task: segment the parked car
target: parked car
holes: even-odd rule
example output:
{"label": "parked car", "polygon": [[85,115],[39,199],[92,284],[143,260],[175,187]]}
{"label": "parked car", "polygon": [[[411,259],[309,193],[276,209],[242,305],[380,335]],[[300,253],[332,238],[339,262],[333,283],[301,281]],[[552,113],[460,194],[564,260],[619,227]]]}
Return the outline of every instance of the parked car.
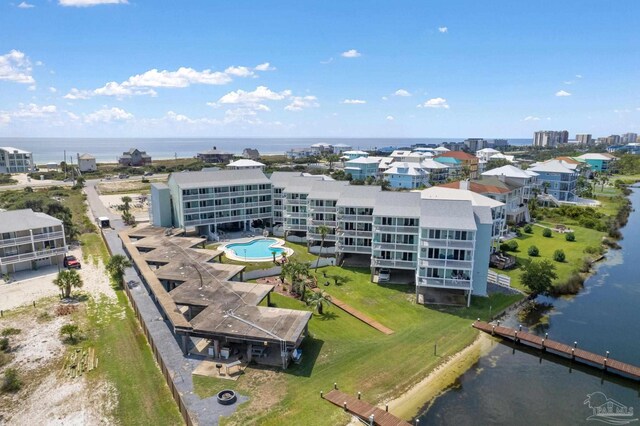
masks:
{"label": "parked car", "polygon": [[71,269],[81,269],[81,264],[74,255],[68,255],[64,257],[63,263],[64,267]]}
{"label": "parked car", "polygon": [[379,270],[378,275],[378,282],[388,282],[390,278],[390,270],[385,268],[383,268]]}
{"label": "parked car", "polygon": [[129,175],[125,174],[120,174],[119,177],[119,179],[128,179],[129,177]]}

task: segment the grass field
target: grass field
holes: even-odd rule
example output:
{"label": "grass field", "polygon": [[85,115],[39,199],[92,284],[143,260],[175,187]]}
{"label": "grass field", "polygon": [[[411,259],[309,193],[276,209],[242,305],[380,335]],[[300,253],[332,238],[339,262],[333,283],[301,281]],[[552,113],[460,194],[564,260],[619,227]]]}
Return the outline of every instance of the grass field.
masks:
{"label": "grass field", "polygon": [[[340,286],[331,285],[322,289],[395,330],[394,334],[387,336],[373,329],[335,307],[328,308],[323,316],[314,314],[309,326],[312,337],[306,339],[302,346],[303,362],[281,373],[252,369],[235,383],[210,378],[194,377],[197,393],[201,396],[210,396],[223,386],[232,388],[253,398],[222,424],[299,425],[331,425],[347,423],[349,419],[343,412],[319,398],[320,390],[329,391],[336,381],[342,390],[351,393],[361,391],[367,401],[377,402],[398,396],[411,385],[417,382],[447,357],[459,351],[473,340],[477,332],[469,325],[477,317],[487,318],[490,304],[494,313],[520,299],[520,295],[511,296],[495,295],[490,299],[473,298],[473,308],[451,308],[438,311],[415,304],[413,286],[382,286],[369,282],[369,271],[334,267],[319,270],[344,276],[348,281]],[[274,294],[271,301],[279,307],[309,309],[299,301]],[[437,342],[437,355],[434,355],[434,346]]]}

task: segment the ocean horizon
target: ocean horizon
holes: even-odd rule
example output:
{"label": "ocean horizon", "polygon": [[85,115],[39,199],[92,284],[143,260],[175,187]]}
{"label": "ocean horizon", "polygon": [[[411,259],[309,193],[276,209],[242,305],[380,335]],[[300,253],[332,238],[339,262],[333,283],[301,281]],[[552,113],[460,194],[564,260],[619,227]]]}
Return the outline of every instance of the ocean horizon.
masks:
{"label": "ocean horizon", "polygon": [[[194,158],[197,153],[216,147],[221,150],[240,155],[245,148],[255,148],[263,155],[282,154],[289,149],[296,147],[307,147],[315,143],[346,144],[356,149],[366,150],[381,147],[406,147],[416,143],[439,144],[446,142],[460,142],[466,138],[20,138],[0,137],[0,146],[10,146],[32,152],[35,164],[41,164],[64,161],[66,152],[66,161],[71,155],[76,163],[76,154],[90,153],[96,157],[97,162],[117,162],[118,157],[131,148],[137,148],[148,153],[154,159],[159,160],[175,158]],[[520,138],[501,138],[508,140],[511,145],[523,146],[532,144],[532,139]],[[495,138],[484,138],[490,140]]]}

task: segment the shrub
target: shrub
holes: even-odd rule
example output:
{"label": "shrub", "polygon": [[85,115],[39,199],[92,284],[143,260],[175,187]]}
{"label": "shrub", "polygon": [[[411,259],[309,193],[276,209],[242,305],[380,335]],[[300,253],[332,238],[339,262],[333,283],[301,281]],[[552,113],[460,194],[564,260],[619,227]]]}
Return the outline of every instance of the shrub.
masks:
{"label": "shrub", "polygon": [[565,240],[569,242],[574,242],[575,240],[575,234],[572,232],[570,232],[565,234]]}
{"label": "shrub", "polygon": [[514,240],[510,240],[510,241],[503,243],[499,246],[502,251],[509,251],[513,252],[517,251],[518,247],[518,243]]}
{"label": "shrub", "polygon": [[21,333],[21,329],[10,327],[9,327],[2,330],[2,336],[7,336],[16,335]]}
{"label": "shrub", "polygon": [[566,282],[559,285],[554,286],[552,290],[552,295],[555,296],[565,295],[572,294],[577,294],[581,290],[583,286],[584,280],[583,276],[576,272],[573,272],[569,277]]}
{"label": "shrub", "polygon": [[540,256],[539,255],[539,249],[534,245],[533,245],[528,248],[528,255],[534,257]]}
{"label": "shrub", "polygon": [[18,376],[17,370],[13,368],[9,368],[5,371],[4,378],[1,388],[2,392],[15,392],[20,389],[22,384]]}
{"label": "shrub", "polygon": [[0,351],[5,352],[7,352],[9,349],[9,339],[6,337],[2,337],[4,338],[0,338]]}
{"label": "shrub", "polygon": [[591,262],[589,258],[583,258],[581,267],[580,267],[579,271],[583,273],[586,273],[590,271],[591,267]]}
{"label": "shrub", "polygon": [[553,255],[553,259],[558,262],[563,263],[561,262],[565,262],[566,258],[566,256],[563,250],[561,249],[556,249]]}
{"label": "shrub", "polygon": [[528,234],[532,234],[533,233],[533,229],[531,225],[528,224],[524,226],[524,232]]}
{"label": "shrub", "polygon": [[607,246],[613,249],[620,249],[621,247],[617,242],[611,239],[607,238],[603,238],[602,243]]}
{"label": "shrub", "polygon": [[522,230],[521,232],[520,228],[516,228],[515,230],[515,234],[517,237],[521,237],[522,235]]}
{"label": "shrub", "polygon": [[543,231],[543,236],[547,238],[551,238],[552,236],[552,232],[549,228],[545,228]]}

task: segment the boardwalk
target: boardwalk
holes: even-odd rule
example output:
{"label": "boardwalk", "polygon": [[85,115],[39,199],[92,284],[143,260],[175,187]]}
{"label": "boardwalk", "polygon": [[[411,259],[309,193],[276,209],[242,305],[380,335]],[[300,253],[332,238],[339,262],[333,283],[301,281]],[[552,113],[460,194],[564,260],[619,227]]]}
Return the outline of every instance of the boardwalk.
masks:
{"label": "boardwalk", "polygon": [[636,380],[640,380],[640,368],[632,365],[609,358],[608,353],[604,355],[597,354],[572,346],[548,339],[523,331],[497,325],[493,325],[482,321],[475,321],[472,326],[479,330],[511,340],[517,343],[524,343],[541,349],[553,353],[567,357],[584,364],[596,366],[604,369],[610,372],[632,378]]}
{"label": "boardwalk", "polygon": [[346,402],[346,411],[368,422],[373,414],[374,425],[385,426],[411,426],[410,423],[396,417],[390,413],[374,406],[358,398],[344,393],[335,389],[324,395],[324,399],[344,409]]}

